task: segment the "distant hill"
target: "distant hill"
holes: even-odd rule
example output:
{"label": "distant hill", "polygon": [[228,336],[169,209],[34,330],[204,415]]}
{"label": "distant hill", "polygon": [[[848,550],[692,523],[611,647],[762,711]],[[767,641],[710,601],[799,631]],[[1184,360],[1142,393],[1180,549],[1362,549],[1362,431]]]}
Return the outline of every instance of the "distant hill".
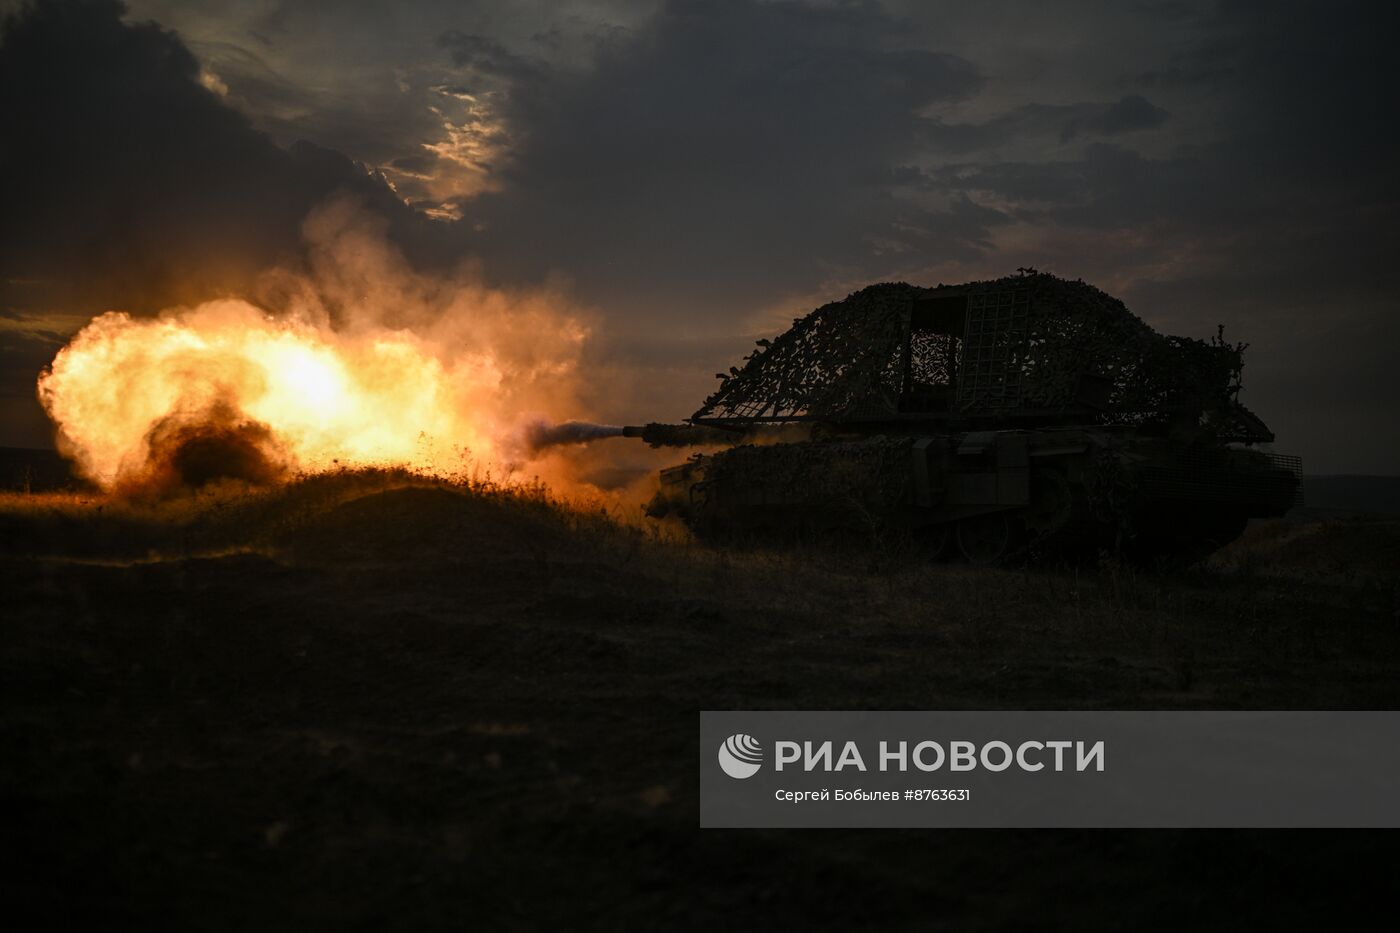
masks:
{"label": "distant hill", "polygon": [[1400,476],[1329,475],[1304,477],[1305,506],[1310,510],[1315,510],[1400,515]]}
{"label": "distant hill", "polygon": [[68,461],[52,449],[40,449],[0,447],[0,489],[11,491],[45,492],[70,487],[77,482]]}

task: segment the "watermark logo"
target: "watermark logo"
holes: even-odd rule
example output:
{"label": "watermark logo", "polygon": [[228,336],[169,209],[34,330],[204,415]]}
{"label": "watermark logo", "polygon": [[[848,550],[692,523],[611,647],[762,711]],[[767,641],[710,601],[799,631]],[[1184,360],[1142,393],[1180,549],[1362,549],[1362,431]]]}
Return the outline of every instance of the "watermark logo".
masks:
{"label": "watermark logo", "polygon": [[718,753],[719,765],[730,778],[745,779],[754,775],[761,766],[763,758],[763,747],[752,735],[737,733],[728,737],[721,746]]}

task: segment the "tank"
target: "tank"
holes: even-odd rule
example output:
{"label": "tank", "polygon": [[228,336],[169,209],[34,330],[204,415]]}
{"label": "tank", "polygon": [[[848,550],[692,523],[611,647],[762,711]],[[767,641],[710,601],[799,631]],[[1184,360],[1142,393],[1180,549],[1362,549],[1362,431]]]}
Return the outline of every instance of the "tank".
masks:
{"label": "tank", "polygon": [[683,425],[649,425],[625,431],[657,445],[703,444],[713,448],[663,472],[649,514],[677,516],[703,537],[909,533],[940,553],[956,553],[975,563],[994,563],[1020,551],[1050,553],[1109,547],[1139,554],[1202,554],[1239,536],[1249,519],[1278,516],[1301,502],[1301,461],[1269,451],[1274,433],[1239,401],[1244,345],[1225,342],[1222,327],[1210,341],[1159,335],[1112,296],[1084,283],[1024,269],[1009,278],[927,288],[898,283],[873,285],[813,311],[720,377],[720,386]]}

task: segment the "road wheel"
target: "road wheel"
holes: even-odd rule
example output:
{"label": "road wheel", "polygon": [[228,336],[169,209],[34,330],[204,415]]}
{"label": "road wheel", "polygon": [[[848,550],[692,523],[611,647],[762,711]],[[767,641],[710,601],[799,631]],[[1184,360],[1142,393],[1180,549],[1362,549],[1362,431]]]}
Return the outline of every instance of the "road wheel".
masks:
{"label": "road wheel", "polygon": [[1030,504],[1024,515],[1024,524],[1028,533],[1034,536],[1048,536],[1070,524],[1073,512],[1073,494],[1070,484],[1062,471],[1052,468],[1043,468],[1032,471],[1030,479]]}
{"label": "road wheel", "polygon": [[997,512],[964,519],[957,523],[956,537],[959,550],[970,563],[982,565],[994,564],[1006,558],[1011,551],[1013,527],[1007,512]]}
{"label": "road wheel", "polygon": [[953,549],[953,542],[954,534],[952,524],[947,522],[918,528],[913,534],[920,551],[927,559],[938,561],[946,559]]}

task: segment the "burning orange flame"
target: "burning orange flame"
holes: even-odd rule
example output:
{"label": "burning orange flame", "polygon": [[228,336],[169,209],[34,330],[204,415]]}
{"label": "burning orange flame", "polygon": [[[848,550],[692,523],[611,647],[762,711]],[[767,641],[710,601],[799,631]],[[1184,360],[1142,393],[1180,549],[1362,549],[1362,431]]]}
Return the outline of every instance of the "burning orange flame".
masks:
{"label": "burning orange flame", "polygon": [[[453,355],[409,331],[375,328],[347,335],[303,319],[276,320],[244,300],[224,300],[148,320],[113,311],[96,318],[60,352],[39,382],[40,399],[59,428],[60,444],[87,476],[106,489],[136,481],[151,465],[153,440],[172,425],[196,427],[222,412],[259,425],[275,440],[274,454],[289,471],[319,472],[342,466],[403,466],[425,472],[450,474],[462,470],[464,451],[478,464],[501,463],[511,455],[508,438],[526,412],[506,410],[527,401],[509,385],[511,363],[487,345]],[[570,370],[572,359],[547,361],[555,376]],[[565,343],[576,349],[584,334],[577,327]]]}
{"label": "burning orange flame", "polygon": [[587,495],[579,464],[565,453],[533,451],[526,436],[530,424],[586,417],[579,400],[585,388],[580,372],[588,315],[550,284],[521,291],[487,286],[470,262],[450,272],[417,270],[387,238],[385,221],[349,198],[332,198],[312,211],[304,222],[305,258],[293,268],[271,268],[246,285],[274,315],[243,299],[219,300],[145,319],[113,311],[95,318],[60,352],[38,383],[39,397],[58,428],[58,444],[86,476],[104,488],[140,489],[233,476],[256,480],[343,467],[384,466],[450,476],[485,470],[497,478],[515,471]]}

